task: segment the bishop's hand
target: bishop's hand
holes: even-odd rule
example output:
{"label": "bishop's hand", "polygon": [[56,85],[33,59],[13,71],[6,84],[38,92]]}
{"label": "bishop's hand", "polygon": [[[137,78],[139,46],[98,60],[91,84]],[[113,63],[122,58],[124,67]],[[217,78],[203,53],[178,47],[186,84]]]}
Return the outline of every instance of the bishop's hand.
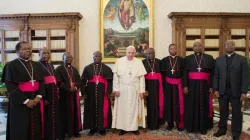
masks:
{"label": "bishop's hand", "polygon": [[189,91],[188,88],[189,87],[184,87],[183,90],[184,94],[187,95]]}
{"label": "bishop's hand", "polygon": [[44,102],[45,107],[47,105],[49,105],[49,103],[46,99]]}
{"label": "bishop's hand", "polygon": [[69,90],[70,93],[72,93],[76,92],[76,88],[75,87],[71,87]]}
{"label": "bishop's hand", "polygon": [[34,97],[34,103],[36,104],[40,102],[40,97],[36,97],[35,99]]}
{"label": "bishop's hand", "polygon": [[26,104],[27,107],[32,108],[36,105],[34,101],[35,100],[29,100]]}
{"label": "bishop's hand", "polygon": [[214,94],[216,96],[217,100],[220,96],[218,91],[215,91]]}

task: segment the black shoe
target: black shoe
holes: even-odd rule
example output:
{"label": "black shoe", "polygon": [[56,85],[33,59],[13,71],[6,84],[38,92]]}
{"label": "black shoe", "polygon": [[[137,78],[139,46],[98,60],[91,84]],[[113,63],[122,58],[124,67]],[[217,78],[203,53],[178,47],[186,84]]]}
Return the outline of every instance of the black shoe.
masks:
{"label": "black shoe", "polygon": [[208,133],[205,131],[200,133],[203,135],[206,135]]}
{"label": "black shoe", "polygon": [[106,130],[102,130],[98,132],[100,133],[99,134],[103,136],[107,135],[106,134]]}
{"label": "black shoe", "polygon": [[172,130],[174,125],[173,122],[168,122],[168,125],[166,129],[169,131],[171,131]]}
{"label": "black shoe", "polygon": [[233,140],[239,140],[239,136],[233,136]]}
{"label": "black shoe", "polygon": [[168,126],[167,129],[169,131],[170,131],[174,128],[169,126]]}
{"label": "black shoe", "polygon": [[97,131],[93,129],[92,131],[92,128],[88,134],[88,136],[93,136],[96,132]]}
{"label": "black shoe", "polygon": [[128,132],[125,132],[127,131],[122,130],[119,132],[119,135],[123,135]]}
{"label": "black shoe", "polygon": [[190,129],[185,130],[188,132],[186,133],[192,133],[194,131]]}
{"label": "black shoe", "polygon": [[137,129],[136,131],[131,132],[136,135],[140,135],[140,133]]}
{"label": "black shoe", "polygon": [[81,137],[80,133],[77,133],[73,136],[78,138]]}
{"label": "black shoe", "polygon": [[226,131],[224,131],[218,130],[217,132],[212,135],[215,137],[219,137],[223,135],[226,135]]}
{"label": "black shoe", "polygon": [[180,132],[183,131],[183,128],[178,128],[176,129]]}

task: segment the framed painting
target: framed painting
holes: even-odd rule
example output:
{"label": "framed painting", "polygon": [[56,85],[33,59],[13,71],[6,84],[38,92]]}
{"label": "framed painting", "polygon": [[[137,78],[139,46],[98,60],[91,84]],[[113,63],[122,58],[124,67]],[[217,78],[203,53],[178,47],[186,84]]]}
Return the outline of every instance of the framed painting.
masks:
{"label": "framed painting", "polygon": [[129,46],[134,46],[137,52],[135,56],[141,58],[145,57],[144,50],[148,48],[149,46],[153,46],[153,39],[154,35],[153,33],[154,29],[153,22],[154,0],[100,0],[100,49],[102,53],[103,57],[103,63],[115,63],[116,59],[122,57],[126,55],[126,48]]}

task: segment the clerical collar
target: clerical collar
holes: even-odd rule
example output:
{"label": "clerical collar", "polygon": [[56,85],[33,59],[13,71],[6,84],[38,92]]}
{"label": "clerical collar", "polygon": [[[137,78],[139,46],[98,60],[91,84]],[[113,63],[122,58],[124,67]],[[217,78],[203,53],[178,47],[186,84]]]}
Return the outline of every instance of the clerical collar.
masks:
{"label": "clerical collar", "polygon": [[226,55],[229,57],[234,56],[235,52],[234,52],[230,54],[227,53]]}
{"label": "clerical collar", "polygon": [[102,63],[94,63],[94,65],[100,65]]}
{"label": "clerical collar", "polygon": [[66,67],[71,67],[71,64],[65,64]]}
{"label": "clerical collar", "polygon": [[203,53],[194,53],[194,54],[199,56],[200,55]]}
{"label": "clerical collar", "polygon": [[170,56],[170,57],[175,58],[177,56],[175,55],[176,56],[171,55]]}
{"label": "clerical collar", "polygon": [[27,62],[31,59],[30,58],[28,59],[27,60],[20,57],[17,58],[20,59],[26,62]]}

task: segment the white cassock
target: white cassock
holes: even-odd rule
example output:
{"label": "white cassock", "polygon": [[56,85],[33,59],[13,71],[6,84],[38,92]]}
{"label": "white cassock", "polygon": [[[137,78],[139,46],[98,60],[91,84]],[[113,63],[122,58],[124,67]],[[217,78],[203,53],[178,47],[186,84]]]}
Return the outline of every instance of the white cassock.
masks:
{"label": "white cassock", "polygon": [[146,113],[144,109],[144,99],[140,99],[139,94],[140,93],[144,93],[145,91],[145,81],[144,76],[146,73],[146,71],[143,64],[141,60],[134,58],[130,61],[129,62],[126,56],[117,60],[114,67],[113,71],[114,75],[113,80],[113,91],[120,91],[120,96],[115,98],[113,113],[112,128],[120,129],[126,131],[133,131],[138,130],[138,126],[142,126],[144,129],[146,126],[145,117]]}

